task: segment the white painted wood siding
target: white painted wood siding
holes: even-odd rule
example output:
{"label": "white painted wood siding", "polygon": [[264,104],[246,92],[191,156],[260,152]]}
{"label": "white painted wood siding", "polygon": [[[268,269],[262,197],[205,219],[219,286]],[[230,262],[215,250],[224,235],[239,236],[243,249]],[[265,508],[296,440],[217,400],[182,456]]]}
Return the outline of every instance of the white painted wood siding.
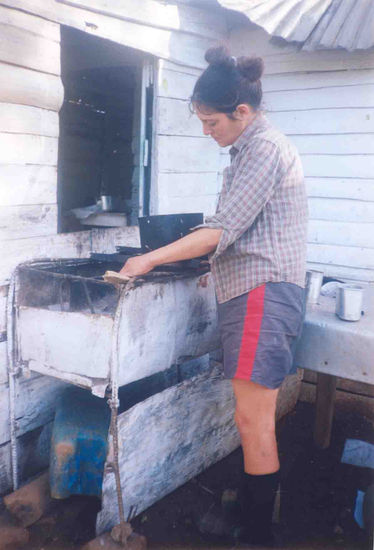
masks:
{"label": "white painted wood siding", "polygon": [[264,108],[269,119],[294,142],[300,153],[306,178],[310,214],[308,248],[308,260],[311,267],[322,270],[329,276],[374,281],[374,53],[369,51],[350,53],[343,51],[297,52],[292,45],[277,46],[271,43],[268,34],[249,25],[236,30],[231,35],[232,50],[235,55],[255,54],[264,57],[265,73],[263,80]]}
{"label": "white painted wood siding", "polygon": [[[213,213],[215,209],[219,187],[220,150],[216,143],[203,135],[200,120],[189,111],[189,100],[200,71],[180,66],[160,60],[158,68],[156,137],[156,143],[154,155],[157,168],[152,196],[152,212],[160,214],[195,212],[202,212],[206,215]],[[203,59],[204,52],[202,50],[201,55]]]}

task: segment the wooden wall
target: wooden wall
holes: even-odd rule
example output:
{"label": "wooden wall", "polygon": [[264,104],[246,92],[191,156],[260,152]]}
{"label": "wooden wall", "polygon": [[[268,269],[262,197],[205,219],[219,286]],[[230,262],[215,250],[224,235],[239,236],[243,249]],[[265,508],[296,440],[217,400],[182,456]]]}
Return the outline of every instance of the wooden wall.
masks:
{"label": "wooden wall", "polygon": [[[58,113],[62,103],[64,92],[61,80],[60,55],[60,24],[84,31],[95,37],[99,37],[173,61],[176,79],[188,77],[184,66],[203,68],[203,55],[206,48],[226,33],[224,17],[212,11],[206,12],[194,7],[169,5],[153,0],[113,2],[109,14],[107,2],[103,0],[72,2],[49,0],[13,0],[9,2],[0,0],[0,30],[1,36],[0,65],[0,237],[2,256],[0,267],[0,436],[0,495],[11,488],[6,347],[6,307],[9,279],[14,268],[21,262],[33,259],[51,257],[86,257],[92,252],[113,252],[117,244],[137,246],[139,241],[137,227],[97,230],[65,234],[57,234],[57,160],[59,129]],[[27,460],[38,468],[46,465],[49,437],[54,403],[64,385],[49,378],[33,376],[21,379],[18,390],[17,409],[21,477],[34,473],[27,466]],[[189,162],[187,158],[181,175],[191,173],[193,177],[186,192],[180,178],[179,185],[192,200],[197,179],[206,180],[200,173],[209,173],[211,199],[217,190],[211,168],[189,170]],[[193,144],[198,150],[197,128],[191,136],[182,132],[175,134],[181,137],[180,145]],[[191,92],[186,88],[181,97],[177,96],[176,105],[186,107],[186,99]],[[111,61],[116,65],[121,57],[121,47]],[[172,166],[164,166],[163,173],[167,175]],[[165,127],[159,138],[169,135]],[[162,147],[164,162],[168,152]],[[159,187],[166,192],[168,187]]]}
{"label": "wooden wall", "polygon": [[308,259],[311,267],[322,270],[329,276],[350,278],[370,281],[374,280],[374,123],[373,99],[374,89],[374,51],[349,52],[341,51],[298,52],[293,45],[279,42],[273,44],[265,32],[249,25],[235,30],[231,36],[232,51],[237,55],[252,54],[263,56],[265,63],[265,75],[263,79],[264,107],[270,120],[290,137],[298,148],[303,163],[309,199],[310,216],[308,246]]}
{"label": "wooden wall", "polygon": [[158,85],[157,90],[158,106],[156,130],[156,145],[154,154],[157,167],[152,195],[152,212],[162,214],[185,212],[203,212],[207,215],[214,212],[220,185],[219,169],[220,165],[220,148],[212,139],[203,135],[200,120],[189,111],[189,99],[201,70],[195,69],[160,60],[158,68]]}

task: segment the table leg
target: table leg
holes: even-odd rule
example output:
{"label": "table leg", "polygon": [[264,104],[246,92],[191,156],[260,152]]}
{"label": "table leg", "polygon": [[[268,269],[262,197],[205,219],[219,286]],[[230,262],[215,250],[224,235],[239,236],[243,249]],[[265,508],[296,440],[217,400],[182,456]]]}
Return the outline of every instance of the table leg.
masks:
{"label": "table leg", "polygon": [[314,432],[314,441],[317,446],[323,449],[329,447],[330,443],[336,391],[337,377],[335,376],[322,373],[317,373],[317,386],[316,409]]}

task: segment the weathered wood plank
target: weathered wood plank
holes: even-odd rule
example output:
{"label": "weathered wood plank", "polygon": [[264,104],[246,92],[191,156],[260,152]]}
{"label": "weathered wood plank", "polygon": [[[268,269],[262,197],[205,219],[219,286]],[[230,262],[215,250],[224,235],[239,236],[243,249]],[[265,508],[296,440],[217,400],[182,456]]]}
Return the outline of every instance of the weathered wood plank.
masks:
{"label": "weathered wood plank", "polygon": [[180,100],[160,97],[158,102],[157,125],[157,132],[162,135],[181,136],[193,136],[199,137],[203,136],[202,127],[201,123],[197,116],[191,113],[189,109],[188,102]]}
{"label": "weathered wood plank", "polygon": [[192,197],[199,197],[209,195],[217,195],[219,191],[219,182],[217,172],[212,172],[210,173],[190,173],[180,174],[170,173],[166,174],[162,173],[158,174],[157,191],[160,198],[165,196],[165,200],[176,197],[184,197],[189,200]]}
{"label": "weathered wood plank", "polygon": [[300,154],[331,154],[335,155],[356,154],[374,154],[374,134],[360,134],[336,134],[302,135],[290,136],[291,141],[295,144]]}
{"label": "weathered wood plank", "polygon": [[60,44],[36,34],[40,19],[35,17],[35,28],[33,32],[12,25],[0,23],[0,33],[2,37],[2,47],[0,57],[0,61],[56,75],[60,75],[61,70],[60,65]]}
{"label": "weathered wood plank", "polygon": [[314,441],[317,447],[324,449],[328,448],[330,444],[335,400],[337,379],[335,376],[327,375],[323,373],[318,373],[318,377],[316,403],[316,415],[314,429]]}
{"label": "weathered wood plank", "polygon": [[49,204],[51,205],[34,205],[12,206],[4,206],[0,207],[0,240],[3,241],[23,238],[36,237],[44,235],[54,235],[57,231],[57,205]]}
{"label": "weathered wood plank", "polygon": [[[137,515],[163,496],[167,494],[234,450],[239,444],[239,439],[233,418],[234,401],[230,381],[224,380],[217,370],[211,373],[203,374],[157,394],[138,404],[119,416],[118,420],[120,444],[119,458],[125,509],[126,516],[130,506],[136,505]],[[104,473],[103,487],[102,510],[98,515],[97,526],[97,533],[105,531],[118,522],[117,504],[113,497],[115,493],[114,476],[108,472]],[[144,456],[147,456],[147,468],[144,467]],[[131,446],[125,443],[131,440]]]}
{"label": "weathered wood plank", "polygon": [[7,331],[6,330],[6,326],[7,322],[6,317],[6,312],[7,300],[9,285],[1,285],[0,288],[0,334],[2,334]]}
{"label": "weathered wood plank", "polygon": [[54,111],[59,111],[63,101],[64,91],[62,82],[59,76],[48,74],[9,64],[0,63],[0,80],[2,84],[0,90],[0,102],[7,103],[12,103],[37,107]]}
{"label": "weathered wood plank", "polygon": [[[22,11],[22,4],[20,1],[18,6],[11,0],[11,2],[7,1],[0,1],[0,19],[3,24],[10,25],[52,41],[56,42],[60,42],[60,29],[59,25],[50,21]],[[13,9],[18,7],[20,9]]]}
{"label": "weathered wood plank", "polygon": [[306,177],[322,177],[345,178],[362,178],[369,179],[373,177],[374,169],[374,155],[323,155],[303,154],[301,158]]}
{"label": "weathered wood plank", "polygon": [[223,13],[219,9],[206,11],[192,6],[176,5],[166,5],[161,2],[153,0],[144,0],[141,4],[135,3],[131,0],[94,0],[56,0],[60,3],[85,9],[89,11],[128,21],[135,22],[148,26],[188,33],[216,39],[220,39],[226,32],[226,26]]}
{"label": "weathered wood plank", "polygon": [[[19,313],[19,322],[21,359],[27,361],[31,360],[43,365],[50,366],[56,371],[79,374],[92,377],[106,379],[109,375],[110,367],[109,363],[111,346],[111,339],[113,320],[110,316],[106,315],[87,314],[79,312],[67,312],[28,307],[21,307]],[[35,332],[35,327],[39,328]]]}
{"label": "weathered wood plank", "polygon": [[359,281],[370,282],[374,282],[374,269],[363,269],[356,266],[348,266],[334,265],[323,261],[319,262],[317,261],[313,261],[308,258],[308,269],[313,269],[323,271],[326,276],[344,279],[345,280]]}
{"label": "weathered wood plank", "polygon": [[[53,416],[57,398],[68,385],[51,377],[38,376],[34,376],[30,378],[21,377],[17,385],[16,403],[17,435],[20,436],[51,421]],[[0,386],[0,444],[6,443],[10,440],[9,415],[9,395],[7,385]]]}
{"label": "weathered wood plank", "polygon": [[345,86],[314,89],[312,93],[309,89],[296,90],[287,91],[283,90],[278,92],[274,91],[270,93],[264,94],[264,106],[266,110],[275,112],[282,111],[293,111],[306,109],[339,108],[354,108],[373,107],[374,84],[363,84],[365,85]]}
{"label": "weathered wood plank", "polygon": [[220,150],[217,144],[211,138],[172,136],[163,135],[158,137],[157,159],[159,172],[183,173],[188,172],[217,172],[219,167],[219,158]]}
{"label": "weathered wood plank", "polygon": [[187,201],[185,197],[173,197],[161,196],[158,202],[158,214],[192,213],[197,212],[203,212],[205,216],[211,215],[215,212],[218,196],[216,195],[202,195],[198,196],[190,196]]}
{"label": "weathered wood plank", "polygon": [[179,73],[187,74],[195,76],[196,80],[201,73],[203,71],[200,69],[185,65],[178,64],[166,59],[159,59],[158,62],[161,69],[164,70],[175,71]]}
{"label": "weathered wood plank", "polygon": [[[57,170],[55,166],[50,166],[32,165],[24,166],[21,164],[15,165],[5,164],[0,166],[0,179],[1,183],[0,190],[0,206],[14,205],[52,204],[56,202],[57,177]],[[55,138],[44,138],[46,139],[56,141]],[[9,134],[8,137],[14,137]],[[32,138],[35,136],[27,136]]]}
{"label": "weathered wood plank", "polygon": [[360,200],[374,201],[374,179],[358,179],[330,178],[309,177],[305,178],[309,198],[310,197],[321,197],[357,199]]}
{"label": "weathered wood plank", "polygon": [[[367,202],[359,200],[340,199],[328,198],[308,198],[309,219],[349,222],[367,223],[371,224],[374,219],[374,202]],[[368,230],[370,230],[370,226],[368,226]]]}
{"label": "weathered wood plank", "polygon": [[12,5],[23,10],[55,22],[73,27],[89,33],[94,36],[105,38],[126,46],[131,47],[158,57],[168,59],[176,63],[202,68],[206,65],[204,58],[204,52],[214,43],[212,39],[171,31],[144,26],[138,23],[121,20],[62,4],[56,10],[56,4],[54,0],[13,0]]}
{"label": "weathered wood plank", "polygon": [[127,246],[140,247],[140,241],[139,230],[138,226],[129,226],[122,228],[115,228],[103,229],[99,228],[91,230],[91,242],[92,252],[101,253],[112,253],[116,252],[116,246]]}
{"label": "weathered wood plank", "polygon": [[345,133],[349,134],[356,133],[374,133],[374,108],[366,108],[364,109],[318,109],[302,111],[274,112],[268,114],[270,120],[286,134],[334,134]]}
{"label": "weathered wood plank", "polygon": [[6,340],[0,342],[0,385],[6,384],[8,379],[7,360],[7,344]]}
{"label": "weathered wood plank", "polygon": [[[348,392],[363,396],[374,397],[374,386],[372,385],[342,378],[337,378],[337,390],[344,390]],[[303,376],[303,381],[311,383],[316,384],[317,378],[317,372],[306,369],[304,369]]]}
{"label": "weathered wood plank", "polygon": [[160,63],[158,78],[158,97],[165,97],[186,100],[192,95],[193,89],[198,77],[196,75],[179,72],[175,70],[166,69],[164,65]]}
{"label": "weathered wood plank", "polygon": [[[21,482],[47,468],[49,464],[49,459],[50,445],[52,430],[52,421],[44,426],[26,434],[18,439],[19,469],[19,478]],[[9,493],[12,489],[12,485],[11,464],[10,460],[11,454],[10,443],[0,446],[0,462],[1,466],[0,473],[0,494],[4,494]]]}
{"label": "weathered wood plank", "polygon": [[364,224],[347,222],[343,221],[339,222],[328,220],[310,220],[308,226],[308,242],[319,244],[327,244],[343,246],[355,246],[369,248],[374,248],[374,222]]}
{"label": "weathered wood plank", "polygon": [[[265,74],[262,80],[262,85],[264,93],[293,90],[299,89],[304,90],[308,89],[310,90],[330,87],[336,90],[339,87],[362,85],[374,83],[374,70],[370,69],[366,70],[342,71],[317,72],[299,73],[267,75]],[[349,88],[352,94],[356,88]]]}
{"label": "weathered wood plank", "polygon": [[49,236],[26,238],[3,242],[2,245],[3,256],[0,265],[0,284],[2,285],[8,282],[12,272],[18,264],[35,259],[51,258],[88,257],[90,252],[90,231],[83,231],[81,232]]}
{"label": "weathered wood plank", "polygon": [[307,255],[308,261],[315,263],[321,263],[329,265],[334,264],[338,266],[353,267],[357,268],[374,270],[374,249],[370,248],[342,246],[308,243],[308,253]]}
{"label": "weathered wood plank", "polygon": [[24,165],[27,164],[56,166],[58,153],[58,139],[56,138],[41,136],[26,134],[13,134],[0,132],[0,164]]}
{"label": "weathered wood plank", "polygon": [[284,43],[284,47],[269,43],[270,37],[264,30],[259,30],[254,34],[252,25],[248,24],[234,30],[230,35],[230,44],[232,54],[237,56],[242,55],[259,55],[264,57],[265,65],[265,74],[277,74],[299,72],[307,73],[314,71],[334,71],[352,69],[356,70],[361,69],[374,69],[374,53],[366,51],[347,52],[343,50],[327,50],[312,52],[299,51],[295,44]]}
{"label": "weathered wood plank", "polygon": [[12,133],[30,134],[42,136],[58,137],[59,133],[59,122],[58,113],[51,111],[35,107],[8,103],[0,103],[0,131]]}

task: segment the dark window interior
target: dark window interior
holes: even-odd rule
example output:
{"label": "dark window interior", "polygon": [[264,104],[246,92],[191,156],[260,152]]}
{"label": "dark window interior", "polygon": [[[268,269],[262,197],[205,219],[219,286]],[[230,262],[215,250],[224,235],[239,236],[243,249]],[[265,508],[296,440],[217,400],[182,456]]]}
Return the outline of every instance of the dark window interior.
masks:
{"label": "dark window interior", "polygon": [[134,170],[138,161],[133,153],[139,125],[139,107],[137,107],[143,55],[137,51],[85,33],[68,27],[62,27],[61,36],[61,65],[62,79],[65,91],[64,102],[60,112],[60,127],[58,181],[59,231],[64,232],[88,229],[87,220],[77,218],[70,210],[96,205],[102,195],[111,196],[111,210],[117,214],[123,214],[121,223],[129,223],[138,207],[136,203],[138,196],[137,181],[139,170]]}

